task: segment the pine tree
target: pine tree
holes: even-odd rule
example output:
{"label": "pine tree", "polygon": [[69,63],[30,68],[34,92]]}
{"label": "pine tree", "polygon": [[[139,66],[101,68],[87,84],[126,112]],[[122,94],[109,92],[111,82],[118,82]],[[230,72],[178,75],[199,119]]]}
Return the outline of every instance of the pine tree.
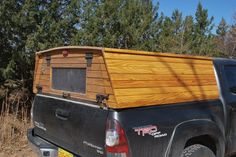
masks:
{"label": "pine tree", "polygon": [[226,34],[228,30],[228,24],[227,26],[226,22],[224,18],[222,18],[220,23],[217,28],[216,32],[218,36],[223,37],[221,38],[225,37]]}
{"label": "pine tree", "polygon": [[11,61],[12,56],[14,52],[17,52],[18,48],[18,38],[19,38],[18,34],[18,30],[16,27],[17,24],[15,18],[19,12],[21,8],[20,3],[16,0],[8,0],[10,1],[2,0],[4,1],[0,1],[0,83],[9,76],[11,79],[14,74],[14,70],[12,69],[13,61]]}
{"label": "pine tree", "polygon": [[213,24],[212,23],[214,18],[212,16],[209,20],[208,14],[208,10],[203,8],[202,4],[200,3],[199,3],[195,14],[195,18],[196,22],[194,26],[194,33],[193,50],[192,50],[195,54],[204,55],[212,55],[213,47],[213,37],[211,32],[213,28]]}
{"label": "pine tree", "polygon": [[219,54],[223,55],[227,55],[227,45],[226,41],[228,30],[228,24],[227,26],[226,22],[224,18],[222,18],[220,23],[217,28],[216,33],[215,42],[216,48],[216,52],[217,50]]}
{"label": "pine tree", "polygon": [[138,0],[118,0],[116,1],[102,0],[100,1],[92,1],[94,2],[83,1],[82,6],[83,14],[80,16],[82,17],[79,29],[75,38],[74,39],[75,44],[83,45],[100,46],[105,47],[128,48],[149,50],[153,47],[150,45],[155,28],[155,23],[157,16],[157,6],[153,6],[152,2],[148,1]]}
{"label": "pine tree", "polygon": [[191,47],[192,49],[192,44],[194,39],[193,36],[194,25],[193,18],[192,16],[186,16],[183,22],[183,31],[181,33],[181,45],[180,50],[182,53],[186,53],[191,54],[192,52]]}
{"label": "pine tree", "polygon": [[172,18],[173,32],[172,31],[173,35],[173,41],[174,43],[172,48],[171,49],[172,52],[178,53],[182,53],[183,49],[182,51],[183,43],[183,32],[184,34],[183,25],[183,19],[182,14],[179,10],[175,10],[172,14]]}
{"label": "pine tree", "polygon": [[165,18],[163,14],[162,13],[162,17],[163,19],[161,25],[161,29],[159,34],[158,39],[159,48],[161,52],[168,52],[173,51],[170,49],[174,46],[175,42],[174,44],[173,34],[174,30],[173,23],[171,19],[172,18],[166,17]]}
{"label": "pine tree", "polygon": [[[37,0],[39,1],[31,0],[26,0],[24,8],[30,8],[23,11],[23,14],[27,13],[33,17],[25,17],[25,22],[29,19],[33,19],[37,26],[34,32],[29,34],[27,38],[26,44],[26,48],[31,51],[36,51],[41,50],[52,47],[66,45],[71,45],[71,40],[76,31],[76,25],[79,21],[80,7],[80,1],[76,0],[69,0],[51,1]],[[36,6],[31,6],[34,2]]]}

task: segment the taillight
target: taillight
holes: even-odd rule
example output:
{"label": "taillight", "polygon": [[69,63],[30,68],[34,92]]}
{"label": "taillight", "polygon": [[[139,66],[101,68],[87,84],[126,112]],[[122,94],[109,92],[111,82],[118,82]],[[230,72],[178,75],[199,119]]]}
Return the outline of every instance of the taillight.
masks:
{"label": "taillight", "polygon": [[107,121],[106,136],[106,147],[107,157],[130,157],[129,154],[129,149],[127,139],[124,130],[116,120],[109,120]]}

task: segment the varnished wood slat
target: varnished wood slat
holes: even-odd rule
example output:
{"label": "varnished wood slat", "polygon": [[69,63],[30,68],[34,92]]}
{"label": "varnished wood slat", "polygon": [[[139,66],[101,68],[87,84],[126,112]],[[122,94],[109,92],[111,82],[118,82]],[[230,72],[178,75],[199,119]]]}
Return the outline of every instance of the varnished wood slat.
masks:
{"label": "varnished wood slat", "polygon": [[213,71],[212,67],[208,68],[204,68],[182,69],[177,69],[173,67],[167,68],[150,68],[126,67],[111,67],[108,63],[108,67],[109,73],[114,74],[144,74],[144,75],[148,74],[165,75],[174,75],[172,76],[179,75],[199,75],[203,74],[208,75],[213,73]]}
{"label": "varnished wood slat", "polygon": [[95,71],[99,70],[106,71],[106,69],[105,64],[91,64],[93,65],[89,67],[88,68],[86,64],[78,64],[62,63],[58,63],[56,64],[54,63],[50,66],[53,68],[86,68],[88,70]]}
{"label": "varnished wood slat", "polygon": [[87,73],[87,77],[92,78],[103,78],[108,79],[109,78],[107,72],[105,71],[88,71]]}
{"label": "varnished wood slat", "polygon": [[87,53],[93,53],[95,55],[100,55],[101,53],[101,51],[99,50],[94,50],[90,51],[89,49],[71,49],[66,48],[64,49],[50,50],[46,53],[42,53],[42,51],[40,52],[36,52],[37,55],[44,56],[50,55],[54,56],[61,55],[58,57],[63,57],[62,52],[65,50],[69,52],[69,55],[67,56],[74,55],[85,55]]}
{"label": "varnished wood slat", "polygon": [[[202,60],[192,59],[176,58],[161,56],[163,57],[156,56],[152,56],[136,54],[128,54],[112,53],[106,52],[105,55],[106,60],[112,59],[113,60],[126,60],[127,62],[132,61],[140,61],[157,62],[175,63],[198,64],[205,65],[212,65],[212,62],[208,60]],[[163,54],[165,54],[164,52]]]}
{"label": "varnished wood slat", "polygon": [[[65,63],[70,64],[82,63],[86,64],[87,62],[87,61],[84,57],[82,58],[76,58],[67,57],[63,58],[52,58],[51,61],[52,64],[56,63],[60,63],[65,64]],[[92,63],[99,64],[101,63],[101,60],[98,58],[93,58],[92,61]]]}
{"label": "varnished wood slat", "polygon": [[[91,77],[104,78],[108,78],[107,72],[105,71],[96,70],[92,71],[93,70],[87,70],[86,75],[88,76],[86,77]],[[39,73],[37,73],[35,74],[40,76],[43,75],[48,75],[49,77],[50,72],[50,68],[45,68],[47,69],[43,70],[43,72]],[[65,68],[67,67],[62,67]],[[77,68],[79,67],[74,67]]]}
{"label": "varnished wood slat", "polygon": [[36,72],[37,74],[40,70],[43,62],[43,59],[38,57],[37,55],[36,57],[36,61],[35,68],[34,77],[33,88],[33,92],[36,93],[37,91],[36,86],[38,83],[40,79],[40,75],[36,75]]}
{"label": "varnished wood slat", "polygon": [[209,85],[207,86],[189,86],[183,87],[185,86],[171,87],[165,87],[147,88],[130,88],[116,89],[116,96],[121,96],[134,95],[138,95],[143,96],[141,95],[156,94],[161,94],[178,93],[182,93],[184,92],[193,94],[202,92],[203,94],[210,91],[216,91],[219,89],[214,85]]}
{"label": "varnished wood slat", "polygon": [[150,56],[161,57],[178,58],[190,59],[203,60],[210,60],[211,62],[212,58],[204,56],[197,56],[182,54],[167,53],[155,52],[151,52],[136,50],[121,49],[109,48],[104,48],[104,50],[106,53],[121,54],[128,54],[135,55]]}
{"label": "varnished wood slat", "polygon": [[48,69],[52,68],[53,67],[59,67],[64,68],[62,67],[69,68],[87,68],[89,70],[106,70],[105,64],[97,63],[95,63],[88,67],[86,63],[51,63],[50,66],[46,66],[48,65],[45,63],[41,64],[39,64],[39,65],[44,67]]}
{"label": "varnished wood slat", "polygon": [[[113,94],[112,88],[110,87],[95,85],[93,85],[87,84],[86,88],[86,92],[93,92],[101,94],[104,93],[109,94]],[[51,84],[50,86],[50,82],[46,81],[40,81],[39,84],[43,87],[43,91],[44,89],[48,90],[52,90],[51,89],[54,90],[54,89],[52,89]],[[55,91],[56,90],[58,89],[55,89]]]}
{"label": "varnished wood slat", "polygon": [[207,80],[212,81],[210,80],[215,80],[215,76],[211,74],[207,75],[179,75],[175,76],[171,75],[164,75],[148,74],[142,75],[144,74],[121,74],[123,75],[117,74],[110,74],[110,78],[111,77],[113,81],[123,81],[121,80],[130,81],[134,80],[139,81],[148,81],[146,80],[155,81],[168,81],[177,80],[181,80],[185,81],[186,80],[191,81],[195,81],[200,79],[201,80]]}
{"label": "varnished wood slat", "polygon": [[182,87],[195,86],[199,86],[212,85],[216,86],[215,81],[214,79],[208,80],[174,80],[174,79],[170,81],[144,81],[138,81],[134,80],[130,81],[113,81],[113,86],[115,89],[126,88],[143,88],[147,87],[148,88],[153,88],[155,87],[166,88],[164,89],[168,90],[168,87]]}
{"label": "varnished wood slat", "polygon": [[102,86],[111,87],[111,85],[109,79],[95,78],[87,78],[86,82],[87,80],[87,84],[94,85]]}
{"label": "varnished wood slat", "polygon": [[[108,75],[106,71],[87,71],[86,76],[87,74],[87,78],[103,78],[101,79],[105,78],[103,79],[109,79]],[[43,74],[40,73],[34,74],[40,76],[41,78],[41,76],[45,78],[45,77],[49,77],[50,71],[46,71],[48,72]]]}
{"label": "varnished wood slat", "polygon": [[218,91],[210,91],[212,92],[202,93],[196,93],[193,95],[190,93],[185,93],[187,92],[181,93],[175,93],[165,94],[161,94],[155,95],[157,94],[147,95],[143,95],[141,99],[139,95],[127,96],[116,96],[116,99],[119,103],[115,106],[111,106],[114,108],[126,108],[131,106],[133,107],[146,106],[157,105],[168,104],[172,104],[191,101],[210,100],[218,99]]}
{"label": "varnished wood slat", "polygon": [[140,64],[140,61],[132,60],[126,61],[128,60],[117,60],[107,59],[106,61],[110,68],[111,67],[124,67],[143,68],[147,68],[151,69],[158,68],[165,68],[167,69],[175,67],[173,68],[178,69],[199,69],[212,68],[209,66],[214,66],[211,64],[202,64],[184,63],[178,63],[168,62],[158,61],[154,62],[146,61],[142,61],[142,64]]}
{"label": "varnished wood slat", "polygon": [[[109,87],[111,86],[109,79],[97,78],[90,78],[88,76],[86,80],[87,84],[92,85],[104,86]],[[48,84],[50,83],[48,83],[50,80],[49,75],[38,75],[36,76],[40,76],[40,80],[42,84],[46,84],[44,83],[45,81],[47,85]]]}

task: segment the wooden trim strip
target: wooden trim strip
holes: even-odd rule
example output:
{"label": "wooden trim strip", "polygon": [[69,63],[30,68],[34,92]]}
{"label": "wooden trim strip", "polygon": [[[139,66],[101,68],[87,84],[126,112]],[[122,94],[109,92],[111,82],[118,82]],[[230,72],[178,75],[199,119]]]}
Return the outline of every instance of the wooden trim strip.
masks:
{"label": "wooden trim strip", "polygon": [[212,60],[212,58],[210,57],[196,56],[186,55],[170,53],[153,52],[142,51],[136,50],[120,49],[108,48],[104,48],[105,53],[117,53],[128,54],[139,55],[156,56],[165,57],[180,58],[191,59],[208,60]]}

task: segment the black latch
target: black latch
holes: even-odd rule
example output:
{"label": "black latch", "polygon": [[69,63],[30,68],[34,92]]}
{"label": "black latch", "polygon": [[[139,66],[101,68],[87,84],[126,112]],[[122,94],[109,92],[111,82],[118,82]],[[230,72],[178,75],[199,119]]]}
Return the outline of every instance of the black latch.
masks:
{"label": "black latch", "polygon": [[39,84],[37,85],[36,86],[37,92],[38,94],[42,93],[42,89],[43,89],[41,85]]}
{"label": "black latch", "polygon": [[87,67],[91,67],[93,57],[93,53],[86,53],[85,58],[87,61]]}
{"label": "black latch", "polygon": [[70,93],[67,93],[63,92],[62,97],[65,98],[70,98]]}
{"label": "black latch", "polygon": [[96,100],[99,105],[100,103],[100,107],[102,108],[106,108],[107,106],[106,107],[106,102],[109,98],[109,93],[108,95],[98,94],[96,96]]}
{"label": "black latch", "polygon": [[47,67],[48,66],[50,66],[51,58],[52,57],[48,55],[49,56],[46,56]]}

